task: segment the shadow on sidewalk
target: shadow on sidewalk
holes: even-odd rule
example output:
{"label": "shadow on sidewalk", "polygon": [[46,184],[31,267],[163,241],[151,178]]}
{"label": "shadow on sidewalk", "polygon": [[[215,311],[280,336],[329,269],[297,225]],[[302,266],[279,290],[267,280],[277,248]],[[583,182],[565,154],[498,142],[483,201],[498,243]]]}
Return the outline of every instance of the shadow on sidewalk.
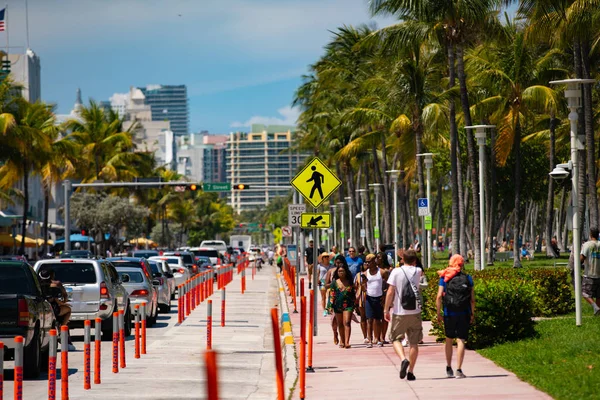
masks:
{"label": "shadow on sidewalk", "polygon": [[[495,378],[508,377],[511,375],[505,374],[494,374],[492,375],[480,375],[468,376],[464,379],[484,378]],[[441,380],[452,380],[457,378],[439,377],[437,378],[424,378],[419,380],[434,380],[432,381]]]}

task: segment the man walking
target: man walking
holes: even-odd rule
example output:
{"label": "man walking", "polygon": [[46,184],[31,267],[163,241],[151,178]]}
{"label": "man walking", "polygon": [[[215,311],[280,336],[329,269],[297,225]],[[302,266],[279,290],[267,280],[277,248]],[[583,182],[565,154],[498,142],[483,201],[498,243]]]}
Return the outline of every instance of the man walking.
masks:
{"label": "man walking", "polygon": [[305,249],[304,260],[308,270],[308,277],[309,287],[308,285],[309,290],[312,289],[313,272],[314,258],[314,242],[311,238],[311,240],[309,240],[309,245],[310,246]]}
{"label": "man walking", "polygon": [[356,254],[356,250],[354,247],[350,247],[348,251],[348,256],[346,257],[346,261],[348,265],[350,271],[352,275],[352,281],[354,282],[356,275],[360,273],[362,269],[363,264],[363,260]]}
{"label": "man walking", "polygon": [[[465,351],[465,343],[467,339],[470,326],[474,320],[475,300],[473,278],[464,272],[464,259],[461,255],[457,254],[451,257],[448,268],[437,272],[440,276],[438,292],[436,299],[437,317],[439,322],[444,324],[445,334],[445,352],[447,364],[446,373],[448,378],[465,378],[462,368]],[[453,349],[453,342],[456,338],[457,342],[457,370],[455,376],[451,366]],[[441,314],[442,302],[444,314]]]}
{"label": "man walking", "polygon": [[598,241],[599,233],[598,228],[594,227],[590,229],[590,240],[588,241],[582,246],[580,258],[583,264],[585,261],[585,266],[582,283],[582,291],[584,299],[593,307],[595,316],[600,316],[600,242]]}
{"label": "man walking", "polygon": [[[419,282],[421,278],[422,270],[416,267],[417,257],[415,250],[407,250],[403,255],[404,265],[391,271],[387,282],[389,286],[387,292],[384,310],[384,319],[392,323],[391,334],[394,350],[401,359],[400,378],[415,381],[414,368],[418,355],[418,343],[423,339]],[[409,358],[406,357],[402,342],[405,335],[408,339],[409,345]],[[390,315],[390,310],[393,306],[392,315]]]}

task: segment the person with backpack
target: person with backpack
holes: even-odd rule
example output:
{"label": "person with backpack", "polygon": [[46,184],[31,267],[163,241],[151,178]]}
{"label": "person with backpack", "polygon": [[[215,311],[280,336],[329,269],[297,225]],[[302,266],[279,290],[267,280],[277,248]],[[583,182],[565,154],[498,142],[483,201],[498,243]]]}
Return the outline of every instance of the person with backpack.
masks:
{"label": "person with backpack", "polygon": [[[415,381],[414,368],[418,355],[418,343],[423,339],[423,330],[422,326],[420,292],[419,285],[423,271],[416,267],[417,261],[417,253],[413,250],[407,250],[403,255],[404,264],[400,267],[392,270],[388,279],[388,286],[384,311],[384,319],[392,323],[391,334],[394,350],[401,359],[400,378]],[[407,359],[401,342],[405,335],[408,339],[409,345],[409,355]],[[392,316],[389,312],[393,306]]]}
{"label": "person with backpack", "polygon": [[[464,273],[464,259],[461,255],[457,254],[450,259],[448,268],[437,272],[440,276],[438,292],[436,299],[437,317],[439,322],[444,324],[445,336],[445,352],[447,364],[446,373],[448,378],[465,378],[462,368],[465,351],[465,343],[467,339],[470,326],[474,321],[475,301],[473,277]],[[457,339],[457,370],[455,375],[452,368],[453,341]],[[441,314],[443,304],[443,316]]]}

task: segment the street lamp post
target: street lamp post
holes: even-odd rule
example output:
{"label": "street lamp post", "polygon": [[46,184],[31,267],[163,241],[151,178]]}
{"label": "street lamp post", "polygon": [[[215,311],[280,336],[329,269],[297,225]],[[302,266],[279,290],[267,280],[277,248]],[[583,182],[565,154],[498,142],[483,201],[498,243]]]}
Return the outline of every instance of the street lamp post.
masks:
{"label": "street lamp post", "polygon": [[376,219],[375,223],[374,234],[376,245],[375,251],[379,251],[380,242],[379,209],[379,198],[380,190],[383,184],[379,183],[369,184],[368,186],[374,188],[375,198],[375,203]]}
{"label": "street lamp post", "polygon": [[[361,239],[361,243],[364,247],[365,246],[366,236],[365,223],[366,225],[365,210],[365,201],[367,189],[359,189],[355,191],[360,194],[361,202],[361,212],[360,214],[362,222]],[[362,236],[362,233],[364,233],[364,236]]]}
{"label": "street lamp post", "polygon": [[398,222],[398,210],[397,191],[398,179],[400,171],[398,170],[389,170],[385,172],[389,174],[392,180],[393,186],[394,215],[394,226],[393,230],[394,244],[394,268],[397,264],[398,248],[398,228],[397,230]]}
{"label": "street lamp post", "polygon": [[348,246],[351,246],[353,231],[352,209],[352,197],[345,197],[344,199],[346,200],[348,204],[349,220],[349,233],[347,241]]}
{"label": "street lamp post", "polygon": [[[575,300],[576,314],[576,325],[581,327],[582,321],[582,311],[581,272],[581,263],[579,255],[581,250],[581,241],[579,225],[579,216],[578,199],[579,195],[578,178],[578,150],[583,150],[585,137],[577,135],[578,115],[577,109],[581,107],[581,84],[590,84],[596,81],[592,79],[566,79],[568,80],[552,81],[549,84],[566,84],[565,96],[568,101],[570,128],[571,152],[571,159],[570,163],[571,168],[572,190],[571,200],[572,198],[573,219],[572,223],[573,237],[574,271]],[[566,178],[568,174],[558,176],[551,173],[551,177],[561,179]]]}
{"label": "street lamp post", "polygon": [[337,206],[334,204],[330,206],[333,212],[333,229],[332,246],[336,245],[337,231],[337,222],[336,224],[337,211],[336,213]]}
{"label": "street lamp post", "polygon": [[[426,196],[429,204],[431,208],[431,171],[433,164],[433,153],[422,153],[417,155],[417,157],[423,157],[426,169]],[[427,263],[426,267],[431,268],[432,250],[431,229],[426,229],[426,239],[427,259]],[[423,225],[425,229],[425,222]],[[425,218],[423,216],[423,221]]]}
{"label": "street lamp post", "polygon": [[344,212],[345,204],[347,203],[341,202],[337,203],[337,204],[340,208],[341,222],[341,226],[339,231],[341,242],[340,241],[341,248],[342,253],[345,247],[345,225]]}
{"label": "street lamp post", "polygon": [[485,155],[486,135],[486,129],[494,129],[496,125],[476,125],[472,126],[466,126],[465,129],[475,129],[475,134],[479,147],[479,178],[480,228],[480,265],[475,265],[475,270],[483,270],[486,264],[485,259],[485,244],[486,240],[485,229],[485,209],[484,192],[485,194],[484,181]]}

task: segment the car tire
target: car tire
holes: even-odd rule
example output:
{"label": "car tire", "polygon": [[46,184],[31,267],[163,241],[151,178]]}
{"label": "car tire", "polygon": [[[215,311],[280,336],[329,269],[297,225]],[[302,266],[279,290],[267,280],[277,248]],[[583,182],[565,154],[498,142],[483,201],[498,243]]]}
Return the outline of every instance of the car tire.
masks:
{"label": "car tire", "polygon": [[113,329],[113,314],[111,311],[110,317],[102,321],[101,325],[102,341],[112,341]]}
{"label": "car tire", "polygon": [[156,307],[154,308],[154,312],[150,317],[148,321],[150,327],[155,325],[157,321],[158,307]]}
{"label": "car tire", "polygon": [[160,305],[160,312],[164,314],[169,314],[171,310],[171,304],[166,305],[164,304],[162,305]]}
{"label": "car tire", "polygon": [[124,316],[124,324],[125,336],[128,337],[132,334],[132,320],[131,316],[130,307],[128,303],[126,307],[126,312]]}
{"label": "car tire", "polygon": [[41,357],[41,344],[39,340],[39,330],[36,329],[34,335],[29,345],[24,349],[23,368],[24,375],[24,379],[35,379],[39,378],[41,371],[40,367]]}

